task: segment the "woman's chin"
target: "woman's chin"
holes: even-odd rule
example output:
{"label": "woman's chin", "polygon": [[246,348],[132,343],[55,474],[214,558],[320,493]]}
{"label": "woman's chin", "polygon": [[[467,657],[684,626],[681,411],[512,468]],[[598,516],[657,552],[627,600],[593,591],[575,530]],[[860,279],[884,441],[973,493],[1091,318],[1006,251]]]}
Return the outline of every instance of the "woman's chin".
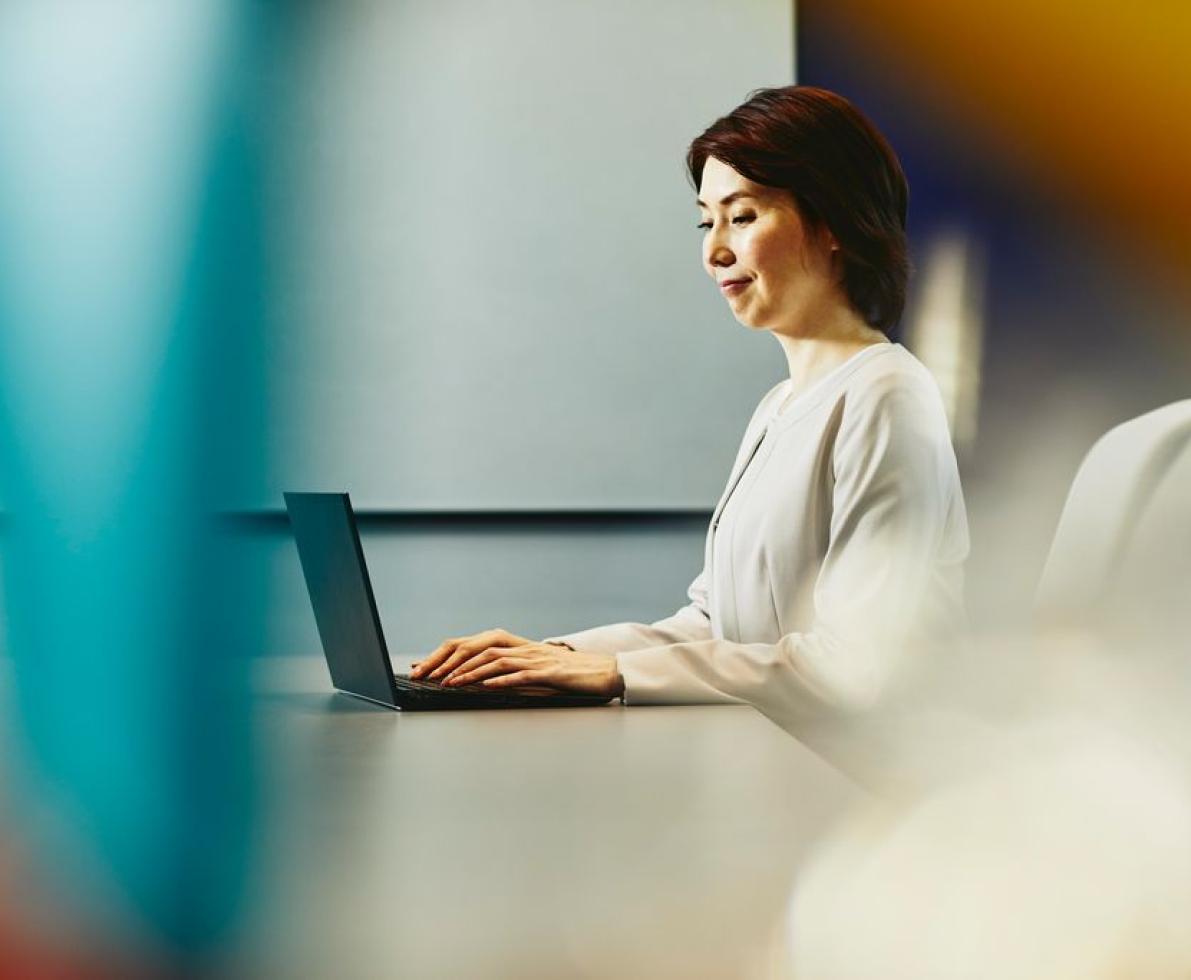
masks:
{"label": "woman's chin", "polygon": [[761,331],[771,328],[767,318],[763,315],[759,316],[755,304],[747,303],[741,303],[739,301],[735,304],[730,303],[730,309],[735,319],[743,326],[753,331]]}
{"label": "woman's chin", "polygon": [[759,331],[767,329],[765,325],[757,322],[755,319],[738,313],[734,313],[735,320],[743,326],[753,331]]}

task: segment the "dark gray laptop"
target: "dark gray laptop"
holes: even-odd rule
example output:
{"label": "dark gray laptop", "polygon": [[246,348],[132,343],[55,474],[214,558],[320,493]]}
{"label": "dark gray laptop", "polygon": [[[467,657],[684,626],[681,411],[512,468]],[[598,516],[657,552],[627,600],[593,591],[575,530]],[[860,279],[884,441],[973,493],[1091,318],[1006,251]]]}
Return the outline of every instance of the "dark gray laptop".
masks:
{"label": "dark gray laptop", "polygon": [[613,699],[601,696],[517,689],[491,689],[478,685],[446,687],[393,672],[383,633],[352,507],[347,493],[288,493],[283,494],[333,685],[340,692],[396,709],[417,710],[480,708],[567,707],[602,705]]}

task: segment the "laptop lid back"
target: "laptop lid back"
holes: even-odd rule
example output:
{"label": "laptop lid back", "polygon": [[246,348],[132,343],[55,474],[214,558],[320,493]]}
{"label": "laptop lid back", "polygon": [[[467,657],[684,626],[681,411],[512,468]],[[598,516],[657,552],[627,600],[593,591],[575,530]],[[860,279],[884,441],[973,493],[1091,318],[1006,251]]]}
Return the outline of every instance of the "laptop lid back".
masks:
{"label": "laptop lid back", "polygon": [[392,706],[396,700],[391,666],[350,500],[347,493],[286,493],[284,497],[333,685],[341,691]]}

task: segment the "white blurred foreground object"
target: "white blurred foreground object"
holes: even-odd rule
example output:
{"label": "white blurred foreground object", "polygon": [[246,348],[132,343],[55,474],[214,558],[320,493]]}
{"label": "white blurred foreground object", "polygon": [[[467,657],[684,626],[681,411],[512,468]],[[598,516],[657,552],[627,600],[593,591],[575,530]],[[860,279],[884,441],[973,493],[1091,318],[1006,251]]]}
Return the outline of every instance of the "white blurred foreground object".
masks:
{"label": "white blurred foreground object", "polygon": [[1191,969],[1191,800],[1179,768],[1159,759],[1144,745],[1079,726],[1029,734],[1003,764],[909,804],[879,807],[857,815],[839,831],[800,875],[788,921],[787,948],[792,952],[784,975],[803,978],[872,978],[922,980],[1045,978],[1049,980],[1186,977]]}
{"label": "white blurred foreground object", "polygon": [[[865,744],[869,768],[887,781],[885,802],[858,810],[800,871],[774,975],[819,979],[880,977],[884,980],[1167,978],[1191,976],[1191,732],[1185,711],[1188,671],[1186,590],[1191,570],[1191,405],[1188,400],[1155,411],[1110,430],[1089,452],[1072,486],[1038,595],[1039,628],[1030,645],[993,637],[980,655],[918,693],[918,703],[901,717],[886,719],[889,737]],[[912,735],[933,712],[948,723],[925,740]],[[888,776],[900,768],[920,775],[917,782],[894,783]]]}

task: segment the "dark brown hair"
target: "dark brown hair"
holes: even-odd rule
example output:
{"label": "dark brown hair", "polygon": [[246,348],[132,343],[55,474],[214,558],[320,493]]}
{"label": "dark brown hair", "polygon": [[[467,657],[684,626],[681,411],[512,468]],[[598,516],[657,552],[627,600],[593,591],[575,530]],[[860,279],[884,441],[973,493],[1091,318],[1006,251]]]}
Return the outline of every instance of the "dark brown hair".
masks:
{"label": "dark brown hair", "polygon": [[842,284],[851,305],[869,324],[890,334],[895,330],[904,307],[909,268],[905,230],[909,187],[895,153],[874,125],[844,97],[826,90],[802,85],[756,90],[744,104],[717,120],[690,144],[686,164],[697,192],[707,158],[713,156],[753,182],[790,191],[804,220],[816,231],[826,227],[839,244],[843,270]]}

